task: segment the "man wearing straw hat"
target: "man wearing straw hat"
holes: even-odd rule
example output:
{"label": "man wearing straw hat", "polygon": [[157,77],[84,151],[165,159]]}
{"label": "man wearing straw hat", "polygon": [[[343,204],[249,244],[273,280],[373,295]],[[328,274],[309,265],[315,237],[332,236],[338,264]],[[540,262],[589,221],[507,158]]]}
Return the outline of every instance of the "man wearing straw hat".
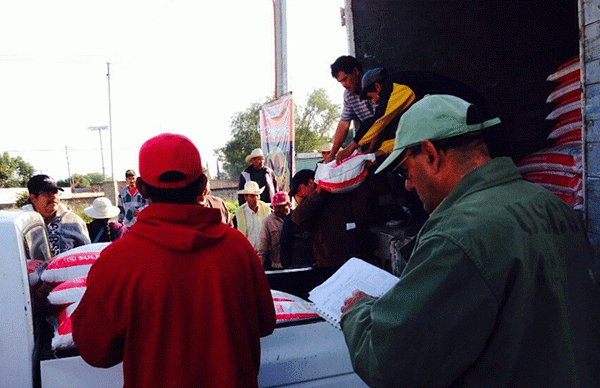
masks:
{"label": "man wearing straw hat", "polygon": [[[273,196],[277,190],[277,182],[275,174],[273,170],[264,164],[265,158],[262,149],[258,148],[252,151],[250,155],[246,156],[245,160],[249,165],[240,175],[238,187],[238,190],[243,190],[246,183],[252,181],[256,182],[259,186],[264,188],[264,191],[261,191],[260,200],[266,203],[271,203]],[[244,195],[238,195],[238,201],[240,206],[245,203]]]}
{"label": "man wearing straw hat", "polygon": [[600,290],[593,276],[593,251],[580,217],[567,205],[542,187],[524,180],[509,157],[490,158],[483,131],[500,121],[496,119],[484,121],[475,107],[464,100],[450,95],[430,95],[413,104],[400,119],[393,151],[376,172],[390,166],[404,178],[407,189],[416,191],[430,216],[417,235],[414,247],[398,283],[378,300],[357,290],[345,301],[341,323],[355,371],[369,386],[486,387],[597,387],[600,379]]}
{"label": "man wearing straw hat", "polygon": [[126,233],[127,229],[124,225],[118,222],[110,221],[110,219],[119,215],[120,211],[118,207],[112,205],[111,200],[105,197],[101,197],[95,199],[90,207],[84,208],[84,213],[94,220],[87,225],[87,227],[92,243],[105,242],[111,242],[121,237]]}
{"label": "man wearing straw hat", "polygon": [[255,249],[258,247],[259,235],[263,223],[265,219],[271,212],[270,205],[259,199],[265,188],[259,187],[258,182],[250,181],[245,183],[243,190],[239,190],[238,195],[244,196],[245,203],[235,211],[234,220],[234,225],[240,232],[246,236]]}

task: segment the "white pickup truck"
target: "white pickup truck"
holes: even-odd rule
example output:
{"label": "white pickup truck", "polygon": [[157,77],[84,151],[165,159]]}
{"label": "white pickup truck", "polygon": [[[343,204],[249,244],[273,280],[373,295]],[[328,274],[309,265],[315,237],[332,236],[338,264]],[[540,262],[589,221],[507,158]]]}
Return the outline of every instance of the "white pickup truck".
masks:
{"label": "white pickup truck", "polygon": [[[2,305],[2,312],[0,316],[0,387],[42,387],[46,388],[69,387],[119,387],[123,384],[121,364],[105,370],[86,365],[75,349],[64,351],[53,351],[50,346],[52,331],[36,303],[36,289],[40,284],[39,275],[50,259],[50,254],[45,226],[38,212],[23,211],[0,211],[0,298]],[[324,320],[314,319],[280,323],[273,334],[261,340],[262,360],[259,381],[260,387],[364,387],[365,385],[353,371],[342,333]],[[277,273],[278,282],[285,281],[286,273]],[[288,271],[290,277],[298,276],[298,272]]]}

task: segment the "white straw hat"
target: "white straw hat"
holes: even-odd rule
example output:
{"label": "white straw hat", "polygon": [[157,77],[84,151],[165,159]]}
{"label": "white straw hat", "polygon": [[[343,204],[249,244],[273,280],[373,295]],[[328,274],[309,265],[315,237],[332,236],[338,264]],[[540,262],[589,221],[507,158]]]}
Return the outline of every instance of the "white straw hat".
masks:
{"label": "white straw hat", "polygon": [[258,148],[252,151],[250,155],[246,156],[245,160],[247,164],[251,163],[251,160],[257,157],[263,157],[264,159],[264,155],[262,149]]}
{"label": "white straw hat", "polygon": [[236,194],[249,194],[260,195],[264,191],[264,187],[260,188],[259,187],[258,183],[253,181],[250,181],[245,183],[244,188],[243,190],[239,190]]}
{"label": "white straw hat", "polygon": [[333,144],[331,143],[326,143],[321,146],[320,152],[331,152],[332,148],[333,148]]}
{"label": "white straw hat", "polygon": [[116,216],[120,213],[120,209],[117,207],[112,205],[111,201],[105,197],[99,197],[94,200],[92,206],[88,207],[84,209],[85,214],[92,218],[97,219],[101,219],[112,218]]}

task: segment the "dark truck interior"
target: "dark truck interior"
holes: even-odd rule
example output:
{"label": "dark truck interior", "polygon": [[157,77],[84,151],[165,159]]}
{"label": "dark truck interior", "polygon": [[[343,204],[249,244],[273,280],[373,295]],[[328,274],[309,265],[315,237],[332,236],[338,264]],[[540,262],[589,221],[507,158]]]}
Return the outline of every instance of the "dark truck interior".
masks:
{"label": "dark truck interior", "polygon": [[547,146],[546,134],[550,125],[545,118],[551,110],[544,101],[554,86],[545,80],[559,65],[579,54],[579,29],[577,0],[558,0],[550,2],[539,0],[524,1],[518,0],[497,1],[491,0],[476,1],[462,0],[451,1],[437,0],[351,0],[355,56],[366,69],[385,67],[391,75],[398,71],[412,70],[433,72],[455,79],[472,87],[487,99],[491,113],[499,116],[503,123],[501,131],[494,139],[500,144],[498,154],[508,154],[517,162],[525,156]]}

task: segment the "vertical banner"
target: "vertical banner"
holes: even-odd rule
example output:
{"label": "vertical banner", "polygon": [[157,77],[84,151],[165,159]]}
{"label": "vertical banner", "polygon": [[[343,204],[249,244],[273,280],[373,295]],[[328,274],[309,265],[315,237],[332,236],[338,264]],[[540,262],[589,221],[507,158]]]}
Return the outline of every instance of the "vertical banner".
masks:
{"label": "vertical banner", "polygon": [[277,187],[281,190],[289,191],[291,177],[295,170],[294,161],[294,142],[295,136],[293,106],[293,100],[292,93],[290,92],[277,99],[264,105],[260,111],[260,121],[261,147],[266,156],[265,165],[274,170],[277,180]]}

